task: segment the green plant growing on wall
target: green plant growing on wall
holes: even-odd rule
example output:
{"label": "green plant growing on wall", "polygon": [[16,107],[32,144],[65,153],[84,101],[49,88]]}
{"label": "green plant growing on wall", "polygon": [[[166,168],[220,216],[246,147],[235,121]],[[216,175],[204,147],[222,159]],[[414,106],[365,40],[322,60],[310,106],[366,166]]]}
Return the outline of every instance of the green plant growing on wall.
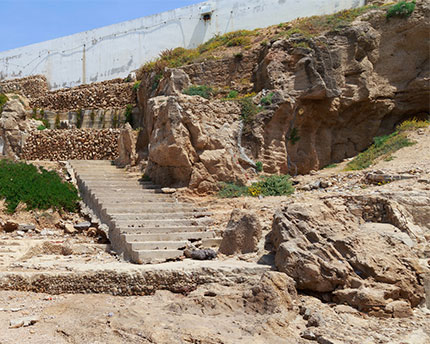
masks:
{"label": "green plant growing on wall", "polygon": [[141,83],[141,81],[136,81],[133,85],[132,90],[133,88],[133,91],[137,92],[139,90]]}
{"label": "green plant growing on wall", "polygon": [[209,99],[211,98],[214,92],[213,88],[209,86],[205,85],[192,85],[183,91],[184,94],[192,96],[200,96],[204,98]]}
{"label": "green plant growing on wall", "polygon": [[293,145],[294,145],[299,141],[301,137],[299,136],[297,128],[293,128],[291,131],[290,135],[287,138],[288,141]]}
{"label": "green plant growing on wall", "polygon": [[55,129],[60,129],[61,124],[60,120],[60,116],[57,112],[55,119]]}
{"label": "green plant growing on wall", "polygon": [[9,100],[7,96],[5,94],[1,93],[0,96],[0,113],[2,113],[3,109],[3,107],[8,100]]}
{"label": "green plant growing on wall", "polygon": [[37,119],[37,108],[33,108],[32,113],[32,119]]}
{"label": "green plant growing on wall", "polygon": [[401,1],[394,5],[388,8],[387,11],[386,15],[387,19],[394,17],[406,18],[410,16],[413,12],[415,10],[416,4],[415,0],[411,2]]}
{"label": "green plant growing on wall", "polygon": [[158,88],[159,84],[163,77],[163,73],[161,72],[159,73],[157,73],[154,78],[152,85],[152,91],[154,91]]}
{"label": "green plant growing on wall", "polygon": [[115,113],[112,118],[112,127],[114,128],[118,128],[119,123],[119,119],[117,114]]}
{"label": "green plant growing on wall", "polygon": [[77,128],[81,128],[82,127],[83,119],[83,113],[82,109],[78,109],[77,111],[76,120],[76,126]]}
{"label": "green plant growing on wall", "polygon": [[39,125],[37,128],[37,130],[42,131],[46,129],[47,128],[43,125]]}
{"label": "green plant growing on wall", "polygon": [[238,97],[239,93],[239,92],[235,90],[231,90],[228,94],[226,98],[227,99],[236,99]]}
{"label": "green plant growing on wall", "polygon": [[95,113],[96,112],[92,111],[91,110],[90,117],[91,126],[94,126],[95,120]]}
{"label": "green plant growing on wall", "polygon": [[125,123],[129,123],[133,128],[133,118],[132,113],[133,109],[133,105],[129,104],[126,106],[125,115]]}
{"label": "green plant growing on wall", "polygon": [[270,93],[266,95],[266,96],[261,99],[260,104],[264,106],[270,106],[272,103],[272,101],[274,94],[275,93],[271,92]]}
{"label": "green plant growing on wall", "polygon": [[256,162],[256,171],[259,173],[263,171],[263,163],[261,161],[257,161],[259,162]]}
{"label": "green plant growing on wall", "polygon": [[241,114],[240,116],[242,120],[246,123],[251,123],[254,119],[256,114],[257,115],[262,110],[260,106],[256,105],[253,101],[252,97],[247,97],[240,99],[239,104],[240,102],[241,110]]}

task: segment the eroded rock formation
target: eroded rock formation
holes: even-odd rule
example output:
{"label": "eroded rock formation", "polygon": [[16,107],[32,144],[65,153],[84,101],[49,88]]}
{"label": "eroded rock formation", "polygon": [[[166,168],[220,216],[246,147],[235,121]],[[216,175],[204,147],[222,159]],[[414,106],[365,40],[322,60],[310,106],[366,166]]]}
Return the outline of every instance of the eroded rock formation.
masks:
{"label": "eroded rock formation", "polygon": [[[141,156],[148,158],[147,172],[154,180],[165,185],[188,186],[202,193],[216,189],[219,181],[245,182],[256,175],[252,162],[262,161],[265,173],[305,173],[355,155],[370,145],[374,137],[392,132],[399,122],[412,117],[423,118],[428,117],[430,92],[429,79],[429,53],[427,45],[422,43],[428,39],[430,5],[426,2],[418,0],[416,9],[410,18],[386,20],[385,10],[375,9],[359,17],[353,24],[317,37],[309,37],[296,33],[287,38],[274,39],[268,44],[245,54],[244,65],[240,70],[241,62],[232,56],[230,63],[231,75],[248,76],[253,82],[254,91],[260,92],[253,100],[258,101],[265,95],[272,93],[272,104],[267,106],[240,130],[240,105],[236,102],[209,101],[202,98],[185,96],[180,92],[187,86],[201,82],[210,83],[210,79],[218,86],[232,87],[232,80],[223,73],[212,71],[218,64],[212,60],[177,69],[166,70],[164,77],[158,85],[155,73],[144,76],[139,93],[139,104],[141,109],[144,132],[140,138]],[[246,74],[253,60],[254,72]],[[245,151],[240,151],[239,138]]]}

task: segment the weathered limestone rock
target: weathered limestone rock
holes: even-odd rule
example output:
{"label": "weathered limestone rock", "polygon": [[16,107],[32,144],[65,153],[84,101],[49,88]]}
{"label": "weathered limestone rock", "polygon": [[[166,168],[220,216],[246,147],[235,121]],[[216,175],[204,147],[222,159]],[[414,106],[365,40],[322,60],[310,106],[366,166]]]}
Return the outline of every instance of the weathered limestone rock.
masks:
{"label": "weathered limestone rock", "polygon": [[232,255],[238,253],[249,253],[257,251],[257,246],[262,236],[262,228],[259,220],[256,214],[234,209],[232,213],[226,230],[223,233],[223,238],[219,248],[219,252],[226,255]]}
{"label": "weathered limestone rock", "polygon": [[[386,198],[382,196],[332,196],[316,199],[309,203],[292,203],[275,214],[270,238],[276,250],[275,264],[280,271],[284,272],[295,280],[298,289],[321,293],[332,293],[336,302],[345,303],[364,311],[401,316],[408,313],[405,303],[411,307],[415,307],[424,301],[424,290],[420,281],[425,273],[420,265],[413,247],[424,238],[422,229],[427,228],[428,224],[421,216],[414,215],[420,209],[429,215],[429,202],[423,209],[419,198],[415,200],[415,205],[407,208],[403,207],[405,195],[400,193]],[[396,304],[388,306],[392,301],[399,301],[403,308],[394,311]],[[409,205],[416,198],[412,195],[408,199]],[[428,203],[430,195],[425,195]]]}
{"label": "weathered limestone rock", "polygon": [[24,106],[24,102],[22,97],[16,96],[19,98],[10,100],[4,105],[2,113],[0,115],[0,137],[3,143],[3,152],[0,153],[11,159],[17,159],[21,156],[22,149],[30,132],[34,131],[42,122],[31,119],[30,120],[26,120],[28,112]]}
{"label": "weathered limestone rock", "polygon": [[275,313],[280,312],[283,310],[289,310],[293,309],[294,303],[297,298],[297,293],[294,280],[285,274],[278,272],[271,271],[264,273],[257,285],[252,288],[252,296],[248,297],[248,300],[259,307],[259,311],[263,313]]}
{"label": "weathered limestone rock", "polygon": [[136,164],[137,158],[136,150],[137,136],[136,132],[132,130],[131,126],[127,123],[124,128],[121,129],[118,140],[118,157],[114,162],[119,166],[124,166],[129,165],[133,166]]}

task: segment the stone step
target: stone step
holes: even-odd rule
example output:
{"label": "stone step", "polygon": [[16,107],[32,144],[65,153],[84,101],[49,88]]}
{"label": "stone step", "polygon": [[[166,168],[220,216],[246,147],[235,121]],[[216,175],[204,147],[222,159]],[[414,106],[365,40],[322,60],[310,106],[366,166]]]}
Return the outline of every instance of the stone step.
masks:
{"label": "stone step", "polygon": [[108,181],[93,181],[95,182],[85,180],[84,182],[85,186],[92,188],[104,188],[108,187],[111,188],[130,189],[134,189],[136,188],[150,190],[155,190],[160,189],[160,187],[156,185],[143,185],[137,182],[133,181],[112,182]]}
{"label": "stone step", "polygon": [[123,220],[113,220],[116,226],[120,228],[134,228],[138,229],[147,227],[158,228],[178,226],[182,226],[184,227],[189,226],[210,225],[213,221],[210,219],[176,219],[160,219],[156,220],[152,219],[148,219],[146,220],[133,221]]}
{"label": "stone step", "polygon": [[143,242],[132,242],[128,244],[131,245],[131,249],[135,251],[148,250],[177,250],[186,248],[186,247],[189,242],[187,241],[147,241]]}
{"label": "stone step", "polygon": [[121,234],[128,235],[141,235],[152,234],[156,235],[160,234],[177,233],[209,233],[213,234],[213,232],[206,232],[206,226],[173,226],[171,227],[155,227],[135,228],[129,227],[131,228],[120,228],[119,230]]}
{"label": "stone step", "polygon": [[161,233],[153,233],[155,232],[144,234],[123,234],[125,239],[128,243],[135,242],[144,242],[161,241],[192,240],[190,241],[199,240],[203,240],[203,239],[207,240],[214,239],[215,235],[213,232],[198,232],[195,231],[191,232],[183,232]]}
{"label": "stone step", "polygon": [[207,231],[207,228],[212,222],[208,208],[198,207],[191,203],[178,202],[173,195],[162,193],[160,187],[148,181],[143,181],[140,173],[128,173],[124,170],[113,166],[110,162],[72,161],[70,163],[75,172],[78,185],[83,199],[105,225],[109,225],[109,236],[112,248],[126,259],[136,263],[158,263],[178,258],[183,255],[183,250],[190,241],[205,240],[208,246],[216,244],[214,231]]}
{"label": "stone step", "polygon": [[132,213],[124,214],[112,215],[112,220],[125,221],[133,221],[148,220],[152,219],[156,220],[157,219],[161,220],[169,218],[172,219],[199,219],[211,217],[211,213],[207,212],[178,212],[176,213],[158,213],[136,214],[130,214]]}

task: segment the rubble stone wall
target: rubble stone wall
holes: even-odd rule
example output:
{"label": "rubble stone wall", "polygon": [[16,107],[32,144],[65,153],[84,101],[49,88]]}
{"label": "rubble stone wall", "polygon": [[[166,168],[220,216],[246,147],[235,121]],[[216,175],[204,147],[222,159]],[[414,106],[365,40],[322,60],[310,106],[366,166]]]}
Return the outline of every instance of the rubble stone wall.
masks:
{"label": "rubble stone wall", "polygon": [[48,92],[48,86],[47,81],[45,76],[41,75],[37,75],[24,78],[10,80],[4,81],[0,81],[0,93],[17,93],[31,99],[45,96]]}
{"label": "rubble stone wall", "polygon": [[118,156],[118,141],[120,130],[116,129],[88,130],[82,129],[74,129],[70,130],[52,130],[34,131],[30,133],[22,150],[21,159],[30,160],[115,160]]}

